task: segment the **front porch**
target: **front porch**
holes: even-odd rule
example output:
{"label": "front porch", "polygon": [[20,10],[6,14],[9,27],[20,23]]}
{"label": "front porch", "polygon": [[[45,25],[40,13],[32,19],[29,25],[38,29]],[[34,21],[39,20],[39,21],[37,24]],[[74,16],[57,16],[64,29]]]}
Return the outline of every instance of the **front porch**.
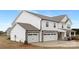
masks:
{"label": "front porch", "polygon": [[71,37],[76,36],[76,31],[72,30],[67,30],[67,34],[66,35],[67,37]]}
{"label": "front porch", "polygon": [[75,37],[76,35],[76,31],[72,30],[68,30],[65,32],[66,31],[63,32],[59,31],[58,34],[58,40],[71,40],[71,37]]}
{"label": "front porch", "polygon": [[71,31],[71,36],[76,36],[76,31],[72,30]]}

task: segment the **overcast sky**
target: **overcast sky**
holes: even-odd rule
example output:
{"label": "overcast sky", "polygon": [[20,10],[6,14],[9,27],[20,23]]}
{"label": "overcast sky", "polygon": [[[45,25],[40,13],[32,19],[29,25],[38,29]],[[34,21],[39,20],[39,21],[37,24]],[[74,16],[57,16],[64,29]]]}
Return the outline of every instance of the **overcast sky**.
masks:
{"label": "overcast sky", "polygon": [[[72,22],[73,23],[72,28],[79,28],[79,10],[31,10],[29,11],[34,12],[40,14],[49,16],[53,16],[64,15],[64,14],[67,15],[68,15],[68,16]],[[11,24],[19,14],[21,11],[17,10],[0,10],[0,31],[5,31],[9,26],[10,28]]]}

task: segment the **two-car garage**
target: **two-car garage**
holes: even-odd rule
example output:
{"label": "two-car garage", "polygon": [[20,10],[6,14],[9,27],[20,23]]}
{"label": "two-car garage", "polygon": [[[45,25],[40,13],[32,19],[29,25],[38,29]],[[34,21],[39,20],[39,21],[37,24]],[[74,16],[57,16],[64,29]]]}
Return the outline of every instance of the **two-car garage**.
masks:
{"label": "two-car garage", "polygon": [[[46,41],[58,40],[57,39],[57,35],[58,37],[57,32],[49,31],[45,31],[43,32],[42,33],[42,37],[44,38],[41,38],[43,42]],[[40,33],[38,32],[30,32],[30,34],[29,32],[27,36],[28,40],[29,43],[34,42],[39,42],[40,40]]]}
{"label": "two-car garage", "polygon": [[58,33],[59,32],[49,31],[44,31],[41,33],[40,34],[40,30],[29,24],[21,23],[19,23],[15,25],[13,30],[11,32],[11,39],[12,41],[23,42],[23,43],[26,42],[30,43],[35,42],[41,42],[44,41],[42,42],[46,41],[57,40],[58,36],[57,32]]}

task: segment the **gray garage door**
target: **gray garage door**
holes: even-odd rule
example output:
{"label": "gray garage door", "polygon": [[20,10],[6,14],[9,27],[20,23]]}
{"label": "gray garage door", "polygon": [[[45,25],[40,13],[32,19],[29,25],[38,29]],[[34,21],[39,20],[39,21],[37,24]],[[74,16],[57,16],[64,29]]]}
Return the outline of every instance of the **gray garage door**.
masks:
{"label": "gray garage door", "polygon": [[34,42],[39,42],[39,33],[28,33],[28,41],[29,43]]}
{"label": "gray garage door", "polygon": [[43,33],[43,40],[46,41],[57,40],[57,32],[47,32]]}

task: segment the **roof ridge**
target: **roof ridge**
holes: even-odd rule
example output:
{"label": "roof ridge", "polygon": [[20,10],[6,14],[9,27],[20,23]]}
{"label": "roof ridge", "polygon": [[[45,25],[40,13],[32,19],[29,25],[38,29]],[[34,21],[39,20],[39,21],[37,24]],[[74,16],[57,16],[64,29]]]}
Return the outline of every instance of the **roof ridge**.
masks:
{"label": "roof ridge", "polygon": [[37,13],[25,10],[24,11],[26,12],[37,15],[48,17],[51,17],[49,16],[48,16]]}
{"label": "roof ridge", "polygon": [[23,23],[17,22],[17,24],[27,24],[32,25],[28,23]]}
{"label": "roof ridge", "polygon": [[53,17],[64,16],[66,16],[66,14],[62,14],[64,15],[53,16],[50,17]]}

